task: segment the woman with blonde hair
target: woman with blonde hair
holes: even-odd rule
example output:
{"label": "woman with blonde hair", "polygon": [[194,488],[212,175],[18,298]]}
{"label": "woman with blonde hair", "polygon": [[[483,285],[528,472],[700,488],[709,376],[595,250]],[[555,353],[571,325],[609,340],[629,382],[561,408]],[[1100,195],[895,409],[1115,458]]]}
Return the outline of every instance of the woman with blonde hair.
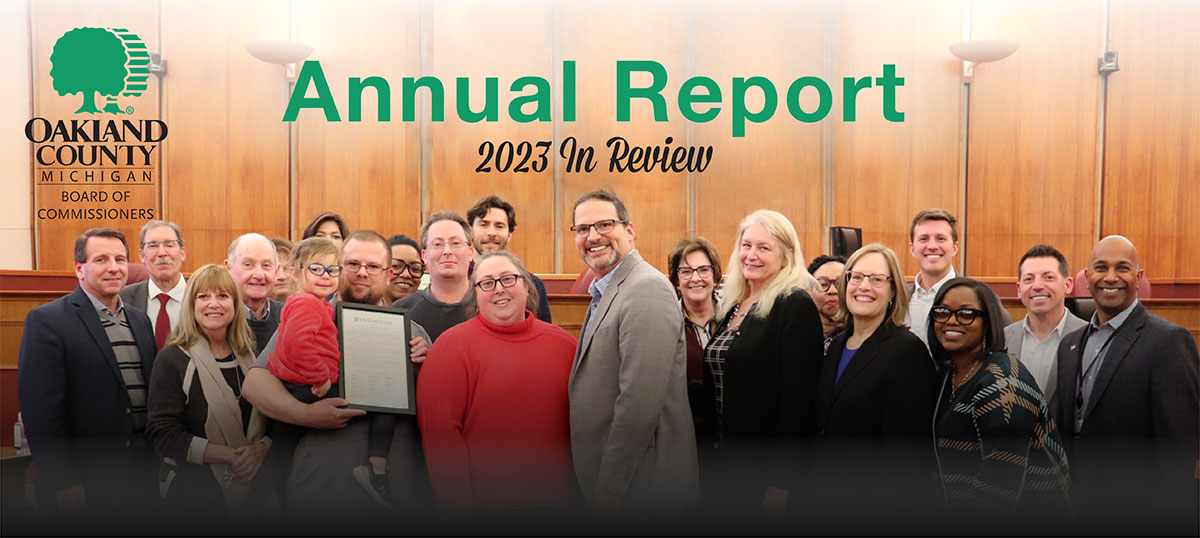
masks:
{"label": "woman with blonde hair", "polygon": [[802,464],[807,458],[804,449],[815,432],[814,391],[820,370],[823,344],[820,318],[808,291],[817,289],[815,279],[807,272],[795,228],[780,212],[759,209],[742,220],[729,262],[724,293],[717,309],[718,328],[705,350],[705,388],[710,396],[716,434],[713,473],[702,481],[707,503],[736,518],[761,519],[763,515],[778,517],[784,515],[791,491],[798,491]]}
{"label": "woman with blonde hair", "polygon": [[264,419],[241,395],[242,382],[255,357],[255,344],[233,275],[222,265],[207,264],[191,275],[181,310],[181,320],[156,358],[149,386],[147,436],[163,460],[160,491],[173,507],[189,521],[212,521],[240,514],[243,500],[269,448],[269,441],[263,437]]}
{"label": "woman with blonde hair", "polygon": [[816,511],[836,522],[854,513],[870,512],[889,524],[902,517],[921,522],[933,505],[934,483],[927,478],[933,470],[929,441],[932,433],[933,407],[937,391],[936,368],[923,342],[904,325],[909,300],[899,260],[891,249],[877,242],[859,249],[848,259],[837,286],[839,305],[835,320],[846,325],[848,329],[830,342],[817,390],[817,458],[821,475]]}

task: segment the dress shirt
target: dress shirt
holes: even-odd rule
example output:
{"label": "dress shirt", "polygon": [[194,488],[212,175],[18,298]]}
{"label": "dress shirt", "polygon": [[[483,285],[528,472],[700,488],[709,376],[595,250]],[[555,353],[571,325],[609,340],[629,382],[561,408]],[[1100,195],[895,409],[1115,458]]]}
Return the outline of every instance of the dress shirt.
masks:
{"label": "dress shirt", "polygon": [[1102,325],[1098,322],[1098,312],[1093,314],[1089,323],[1087,339],[1084,343],[1082,362],[1079,368],[1079,372],[1082,377],[1077,398],[1082,401],[1083,405],[1076,405],[1075,424],[1074,433],[1081,431],[1083,420],[1083,412],[1088,406],[1095,381],[1106,357],[1112,338],[1139,303],[1136,298],[1127,308]]}
{"label": "dress shirt", "polygon": [[176,327],[179,323],[182,304],[186,289],[186,281],[181,275],[179,281],[170,291],[163,291],[156,284],[152,278],[148,280],[147,306],[146,313],[152,324],[152,328],[157,329],[158,313],[161,307],[161,303],[157,296],[161,293],[166,293],[169,297],[166,308],[171,328]]}
{"label": "dress shirt", "polygon": [[249,306],[245,306],[247,313],[248,320],[253,321],[261,320],[262,319],[266,319],[270,317],[271,300],[267,298],[264,313],[262,316],[258,316]]}
{"label": "dress shirt", "polygon": [[1029,371],[1035,379],[1043,394],[1047,394],[1050,373],[1053,365],[1057,358],[1058,348],[1064,334],[1064,328],[1069,313],[1065,308],[1063,314],[1058,324],[1050,333],[1045,340],[1040,340],[1029,327],[1028,322],[1029,316],[1022,320],[1023,336],[1020,353],[1016,357]]}
{"label": "dress shirt", "polygon": [[928,318],[935,296],[943,284],[957,276],[952,266],[947,274],[927,291],[923,289],[920,282],[921,275],[919,272],[914,281],[914,290],[910,301],[907,322],[912,332],[928,346],[927,336]]}
{"label": "dress shirt", "polygon": [[602,299],[603,294],[619,267],[629,259],[629,255],[638,251],[635,249],[628,254],[615,266],[606,273],[603,277],[595,279],[588,287],[588,291],[592,298],[585,319],[583,330],[581,336],[585,333],[591,322],[592,315]]}

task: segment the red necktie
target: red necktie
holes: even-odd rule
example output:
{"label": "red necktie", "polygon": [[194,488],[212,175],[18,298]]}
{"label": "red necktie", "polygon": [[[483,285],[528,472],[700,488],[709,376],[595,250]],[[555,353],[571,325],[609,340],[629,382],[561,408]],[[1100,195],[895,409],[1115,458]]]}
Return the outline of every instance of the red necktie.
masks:
{"label": "red necktie", "polygon": [[161,293],[155,297],[160,301],[160,308],[158,312],[155,327],[155,339],[159,350],[164,348],[171,329],[169,317],[167,311],[167,304],[170,298],[169,294]]}

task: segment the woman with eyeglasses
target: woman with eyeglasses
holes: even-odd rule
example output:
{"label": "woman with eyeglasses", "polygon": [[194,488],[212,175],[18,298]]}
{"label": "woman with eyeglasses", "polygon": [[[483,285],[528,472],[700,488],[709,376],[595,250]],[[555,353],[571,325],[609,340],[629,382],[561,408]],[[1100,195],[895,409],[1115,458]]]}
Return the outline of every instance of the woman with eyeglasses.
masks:
{"label": "woman with eyeglasses", "polygon": [[160,492],[167,499],[170,513],[191,522],[217,524],[239,513],[248,491],[247,486],[256,476],[270,445],[264,438],[264,419],[241,395],[242,382],[254,359],[254,338],[245,320],[245,311],[233,275],[222,265],[208,264],[191,275],[181,311],[181,320],[158,355],[149,381],[147,437],[163,461],[160,477]]}
{"label": "woman with eyeglasses", "polygon": [[935,411],[934,434],[938,466],[947,509],[953,522],[967,524],[980,521],[1020,523],[1024,528],[1033,523],[1050,523],[1065,519],[1070,510],[1067,461],[1058,431],[1048,409],[1048,404],[1029,371],[1005,350],[1004,325],[999,312],[1002,307],[987,285],[972,279],[959,277],[945,283],[934,298],[928,331],[931,353],[945,371]]}
{"label": "woman with eyeglasses", "polygon": [[838,309],[835,319],[846,324],[847,329],[830,343],[817,389],[818,464],[821,471],[820,487],[816,488],[818,512],[832,521],[860,513],[870,513],[878,522],[922,521],[934,505],[934,485],[929,479],[933,464],[928,447],[937,379],[934,365],[924,344],[904,326],[909,301],[899,260],[891,249],[877,242],[861,248],[850,257],[837,283]]}
{"label": "woman with eyeglasses", "polygon": [[686,375],[689,401],[692,412],[697,444],[701,454],[701,465],[705,465],[708,458],[706,447],[711,448],[713,431],[707,421],[706,398],[703,389],[704,368],[703,363],[704,348],[710,340],[717,324],[715,315],[717,303],[715,288],[722,276],[722,269],[715,246],[708,240],[702,237],[691,237],[678,240],[668,255],[668,278],[677,291],[683,313],[687,355],[686,364]]}
{"label": "woman with eyeglasses", "polygon": [[828,350],[830,344],[835,337],[845,330],[845,325],[835,320],[839,307],[841,303],[838,298],[838,286],[837,282],[842,276],[845,266],[846,258],[842,256],[822,255],[814,259],[808,266],[808,270],[817,281],[818,286],[813,298],[820,315],[824,339],[824,350]]}
{"label": "woman with eyeglasses", "polygon": [[817,284],[805,267],[797,233],[786,217],[776,211],[758,210],[742,220],[728,265],[725,290],[717,309],[718,326],[705,350],[705,382],[716,435],[714,446],[714,469],[708,478],[702,476],[704,501],[718,514],[752,523],[766,518],[776,520],[786,515],[788,505],[803,487],[802,467],[809,459],[806,448],[815,432],[813,397],[822,357],[821,324],[810,294]]}
{"label": "woman with eyeglasses", "polygon": [[477,522],[518,523],[528,527],[529,521],[558,524],[579,501],[571,459],[567,386],[577,340],[563,328],[538,320],[532,311],[538,306],[537,290],[519,258],[507,251],[484,253],[475,266],[471,279],[473,292],[467,307],[478,315],[447,330],[430,350],[417,384],[417,414],[430,479],[440,513],[451,517],[474,512]]}
{"label": "woman with eyeglasses", "polygon": [[420,249],[416,240],[402,234],[397,234],[388,239],[391,255],[392,278],[385,290],[385,304],[389,305],[398,300],[413,294],[419,290],[420,283],[425,271],[425,266],[420,256]]}

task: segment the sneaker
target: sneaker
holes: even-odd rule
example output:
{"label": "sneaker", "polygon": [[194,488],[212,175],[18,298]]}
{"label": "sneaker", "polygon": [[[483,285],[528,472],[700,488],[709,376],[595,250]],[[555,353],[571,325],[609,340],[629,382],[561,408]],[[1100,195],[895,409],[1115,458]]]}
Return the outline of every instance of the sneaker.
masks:
{"label": "sneaker", "polygon": [[361,487],[378,503],[389,510],[394,508],[389,501],[388,481],[386,473],[382,474],[374,473],[369,463],[355,467],[352,471],[352,474]]}

